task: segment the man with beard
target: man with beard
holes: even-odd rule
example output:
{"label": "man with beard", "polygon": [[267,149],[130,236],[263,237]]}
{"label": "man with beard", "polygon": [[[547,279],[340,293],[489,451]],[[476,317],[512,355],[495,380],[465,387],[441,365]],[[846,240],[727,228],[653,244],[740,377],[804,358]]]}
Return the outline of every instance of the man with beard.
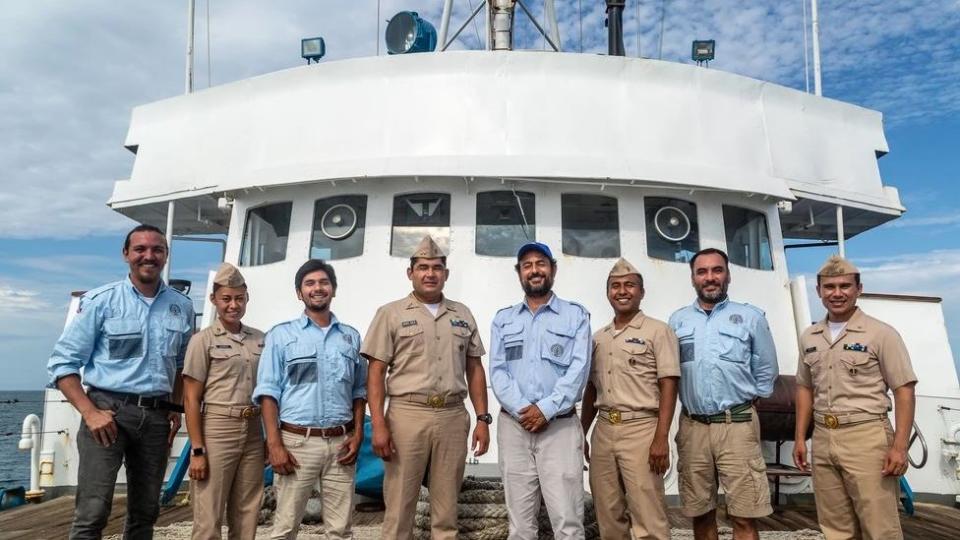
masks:
{"label": "man with beard", "polygon": [[756,399],[770,396],[778,371],[778,364],[772,336],[763,312],[752,306],[731,301],[726,297],[730,279],[727,254],[717,248],[707,248],[696,253],[690,261],[692,283],[698,297],[694,304],[678,309],[668,322],[679,338],[681,375],[680,399],[683,406],[677,437],[678,454],[679,492],[684,514],[692,518],[696,539],[716,539],[717,481],[724,488],[728,515],[732,523],[736,540],[759,539],[755,519],[772,513],[765,463],[759,441],[759,424],[754,405]]}
{"label": "man with beard", "polygon": [[[361,352],[370,362],[368,382],[373,433],[373,452],[385,461],[384,498],[386,508],[382,529],[383,538],[406,540],[413,538],[414,517],[421,483],[425,481],[430,494],[431,536],[434,540],[455,540],[458,534],[457,499],[463,478],[471,420],[463,402],[468,393],[478,417],[471,439],[475,457],[483,454],[488,450],[490,417],[487,407],[486,378],[480,357],[485,353],[472,312],[464,305],[446,298],[442,291],[449,276],[445,255],[430,236],[425,236],[411,256],[407,271],[413,290],[407,297],[381,306],[371,323]],[[390,397],[389,407],[384,414],[385,397]]]}
{"label": "man with beard", "polygon": [[[907,471],[907,450],[914,417],[916,378],[903,340],[894,328],[865,314],[857,305],[857,299],[862,292],[859,269],[840,256],[831,256],[817,274],[817,291],[827,312],[826,318],[808,328],[799,339],[801,352],[797,374],[796,407],[797,413],[794,460],[799,469],[812,470],[816,499],[818,521],[826,539],[866,538],[903,539],[898,512],[898,478]],[[805,439],[811,416],[815,423],[812,460],[808,458]],[[888,412],[892,406],[888,390],[894,389],[896,431],[891,428]]]}
{"label": "man with beard", "polygon": [[[161,272],[168,258],[168,247],[162,231],[150,225],[140,225],[128,232],[122,252],[130,271],[126,279],[91,290],[81,297],[77,313],[56,344],[48,363],[51,384],[61,391],[82,417],[77,439],[79,459],[74,521],[69,538],[74,539],[100,538],[110,514],[117,474],[122,463],[126,466],[127,502],[124,538],[151,539],[159,510],[159,496],[173,438],[180,427],[181,372],[186,348],[193,328],[194,314],[192,300],[163,283]],[[81,368],[87,392],[81,384]]]}
{"label": "man with beard", "polygon": [[554,535],[558,540],[583,539],[583,433],[574,405],[580,400],[590,367],[591,337],[589,312],[578,304],[561,299],[551,292],[558,266],[548,245],[531,241],[519,249],[515,269],[525,294],[524,301],[497,312],[492,325],[492,350],[490,363],[492,388],[502,407],[497,438],[500,470],[503,479],[511,540],[535,540],[538,536],[537,518],[542,497],[546,505]]}
{"label": "man with beard", "polygon": [[633,265],[621,258],[610,271],[607,280],[607,297],[615,314],[613,322],[594,334],[593,362],[584,397],[581,423],[585,434],[598,412],[600,417],[592,435],[592,445],[586,444],[584,455],[590,463],[590,481],[601,537],[610,540],[667,539],[670,535],[666,509],[663,478],[670,461],[668,436],[676,405],[677,381],[680,375],[677,337],[666,323],[646,316],[639,308],[644,295],[643,278]]}
{"label": "man with beard", "polygon": [[366,363],[359,357],[360,335],[354,328],[339,321],[331,311],[331,303],[336,294],[337,280],[333,267],[319,259],[311,259],[301,266],[294,277],[297,295],[304,305],[304,312],[296,319],[277,325],[267,333],[259,365],[257,385],[253,393],[253,400],[260,403],[267,443],[268,458],[276,475],[277,502],[271,539],[296,539],[308,499],[318,479],[321,486],[323,520],[327,537],[333,539],[351,538],[355,464],[362,440],[366,393],[365,386]]}

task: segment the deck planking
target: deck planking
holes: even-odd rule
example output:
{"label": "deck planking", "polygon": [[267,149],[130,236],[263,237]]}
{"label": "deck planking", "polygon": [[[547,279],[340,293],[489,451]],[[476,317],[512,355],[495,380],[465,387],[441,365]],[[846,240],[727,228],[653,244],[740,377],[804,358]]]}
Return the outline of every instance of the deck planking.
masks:
{"label": "deck planking", "polygon": [[[64,496],[44,503],[27,505],[0,512],[0,540],[27,539],[53,539],[66,538],[73,518],[74,497]],[[915,516],[908,516],[900,513],[905,539],[944,540],[955,540],[960,537],[960,509],[943,505],[917,502]],[[819,530],[816,520],[816,508],[811,504],[779,505],[773,514],[758,520],[758,528],[762,531],[789,531],[806,529]],[[126,509],[126,496],[119,495],[114,498],[113,510],[104,533],[108,535],[121,533]],[[192,511],[189,505],[162,508],[156,525],[163,526],[192,519]],[[671,507],[667,513],[671,528],[687,529],[691,527],[690,520],[682,515],[679,508]],[[356,524],[373,524],[382,520],[383,512],[363,512],[356,515]],[[731,527],[724,509],[720,508],[717,513],[719,527]]]}

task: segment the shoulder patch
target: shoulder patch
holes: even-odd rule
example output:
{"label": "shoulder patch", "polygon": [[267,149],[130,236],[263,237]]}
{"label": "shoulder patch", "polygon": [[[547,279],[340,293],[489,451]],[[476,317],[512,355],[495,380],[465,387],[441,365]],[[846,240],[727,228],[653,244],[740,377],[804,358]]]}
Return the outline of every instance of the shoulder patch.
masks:
{"label": "shoulder patch", "polygon": [[739,314],[735,313],[730,315],[728,319],[731,323],[736,324],[742,324],[743,322],[743,317]]}

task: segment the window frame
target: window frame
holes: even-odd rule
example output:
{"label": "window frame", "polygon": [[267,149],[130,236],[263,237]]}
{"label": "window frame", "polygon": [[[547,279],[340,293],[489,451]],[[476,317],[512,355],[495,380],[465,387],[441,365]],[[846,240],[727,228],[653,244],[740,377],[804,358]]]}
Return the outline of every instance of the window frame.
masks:
{"label": "window frame", "polygon": [[[311,211],[310,239],[307,248],[307,254],[308,258],[313,258],[314,238],[318,232],[322,235],[322,231],[318,224],[316,213],[317,205],[320,201],[331,199],[346,197],[364,197],[363,224],[363,238],[361,242],[361,249],[359,254],[346,257],[326,259],[331,261],[338,260],[345,260],[363,256],[366,251],[366,218],[369,213],[369,209],[370,195],[366,193],[344,193],[342,194],[331,195],[314,199]],[[355,229],[349,236],[356,234]],[[358,224],[360,219],[358,215]]]}
{"label": "window frame", "polygon": [[[616,259],[623,256],[624,248],[624,244],[622,240],[622,219],[620,215],[620,197],[615,195],[611,195],[595,192],[570,191],[568,192],[560,192],[560,210],[559,214],[560,244],[560,252],[564,255],[587,259]],[[610,199],[614,201],[616,210],[617,219],[616,228],[617,254],[610,256],[593,256],[567,253],[564,246],[564,234],[567,229],[564,225],[564,196],[583,196]]]}
{"label": "window frame", "polygon": [[[454,212],[453,203],[453,194],[451,191],[435,190],[424,190],[420,191],[414,190],[413,191],[397,192],[390,195],[390,207],[389,227],[390,233],[388,245],[388,255],[392,257],[404,258],[408,259],[410,255],[393,253],[394,239],[394,230],[396,226],[394,222],[395,203],[397,198],[411,195],[424,194],[446,195],[449,206],[449,220],[446,226],[448,230],[447,240],[448,246],[452,239],[453,217]],[[449,246],[446,253],[449,257]]]}
{"label": "window frame", "polygon": [[[252,268],[285,262],[288,258],[290,249],[290,241],[293,222],[293,216],[295,204],[294,199],[286,200],[262,202],[253,206],[247,207],[245,211],[241,236],[241,243],[237,261],[238,268]],[[288,217],[288,229],[286,238],[287,240],[285,248],[283,252],[283,257],[277,260],[265,263],[244,265],[242,263],[247,242],[247,235],[250,217],[253,212],[259,209],[279,205],[290,205],[290,211]]]}
{"label": "window frame", "polygon": [[694,216],[687,216],[688,219],[692,218],[690,235],[696,233],[697,249],[692,252],[693,254],[702,249],[701,240],[701,205],[696,201],[690,200],[685,198],[668,195],[653,194],[651,195],[644,195],[641,200],[644,231],[643,235],[645,247],[645,255],[652,260],[660,261],[677,264],[689,265],[689,261],[678,261],[674,259],[669,259],[657,257],[651,254],[650,234],[665,241],[667,239],[662,238],[652,222],[648,221],[647,213],[648,199],[661,199],[673,201],[679,201],[693,206],[694,212]]}
{"label": "window frame", "polygon": [[[769,217],[767,212],[748,207],[737,204],[732,204],[720,203],[720,215],[723,226],[724,239],[730,264],[743,268],[761,271],[774,271],[776,267],[774,256],[773,244]],[[733,251],[728,233],[727,220],[724,211],[726,207],[757,214],[763,218],[770,263],[770,267],[755,267],[747,265],[734,261]]]}
{"label": "window frame", "polygon": [[536,241],[537,237],[537,212],[538,194],[533,191],[529,191],[518,189],[487,189],[475,192],[474,203],[475,214],[473,223],[474,229],[474,255],[485,257],[493,257],[500,258],[516,256],[516,250],[511,254],[501,255],[486,253],[481,253],[478,251],[479,245],[479,230],[480,224],[479,220],[480,200],[481,195],[492,193],[502,193],[524,195],[528,195],[532,197],[532,205],[534,214],[533,219],[533,223],[529,224],[532,229],[532,238],[527,239],[524,243]]}

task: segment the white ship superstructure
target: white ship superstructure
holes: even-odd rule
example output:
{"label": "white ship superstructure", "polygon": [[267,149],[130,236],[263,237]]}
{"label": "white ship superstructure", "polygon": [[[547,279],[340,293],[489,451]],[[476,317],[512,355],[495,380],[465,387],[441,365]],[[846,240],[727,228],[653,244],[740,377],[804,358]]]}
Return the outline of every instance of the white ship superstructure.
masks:
{"label": "white ship superstructure", "polygon": [[[117,182],[109,206],[137,221],[165,227],[172,216],[173,235],[226,234],[225,260],[242,267],[252,298],[245,323],[266,329],[302,310],[292,288],[295,269],[309,257],[329,259],[340,278],[333,311],[363,334],[378,307],[410,292],[405,272],[411,247],[428,232],[449,252],[446,295],[470,306],[489,345],[489,325],[496,311],[523,297],[513,267],[517,247],[532,238],[550,245],[560,263],[555,292],[590,309],[594,331],[613,316],[604,292],[605,276],[617,257],[626,257],[643,272],[647,291],[642,308],[660,320],[694,299],[686,260],[701,247],[719,247],[731,254],[731,297],[763,308],[773,330],[782,374],[795,373],[799,332],[810,324],[810,302],[802,278],[790,280],[785,249],[786,240],[842,241],[900,216],[904,211],[896,189],[883,184],[876,161],[887,152],[881,113],[747,77],[690,65],[637,58],[531,51],[453,51],[356,59],[302,66],[136,107],[125,144],[136,156],[130,179]],[[862,302],[868,312],[895,325],[905,337],[919,378],[917,420],[930,448],[929,464],[906,475],[916,493],[958,494],[960,413],[939,407],[960,408],[960,390],[938,300],[875,295]],[[42,432],[66,429],[66,434],[43,436],[39,467],[41,488],[75,486],[77,415],[68,404],[47,403]],[[807,479],[784,486],[784,492],[810,490]],[[497,463],[494,446],[480,462]],[[184,431],[173,449],[174,460],[186,438]],[[675,472],[669,472],[668,489],[675,494]]]}

